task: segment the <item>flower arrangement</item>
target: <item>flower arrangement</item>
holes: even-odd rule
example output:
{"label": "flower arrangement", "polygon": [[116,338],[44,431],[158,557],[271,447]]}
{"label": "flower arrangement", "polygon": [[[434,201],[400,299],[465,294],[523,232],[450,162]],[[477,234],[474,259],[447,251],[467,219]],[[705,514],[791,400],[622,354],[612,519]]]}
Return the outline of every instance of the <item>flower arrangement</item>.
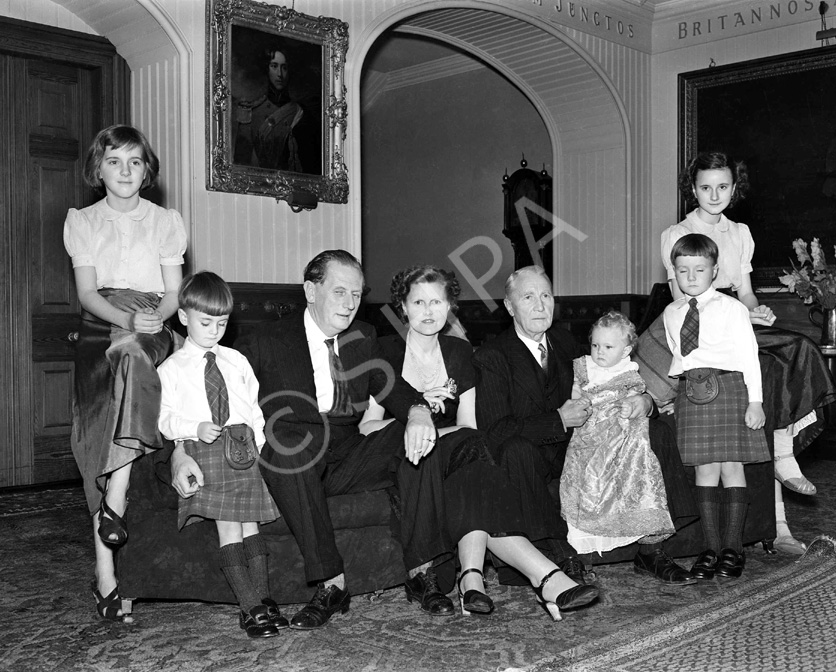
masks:
{"label": "flower arrangement", "polygon": [[809,250],[806,242],[800,238],[793,241],[792,245],[798,260],[798,267],[794,263],[792,270],[779,277],[779,281],[789,289],[803,299],[805,304],[817,303],[824,309],[831,309],[836,308],[836,268],[831,268],[827,266],[824,253],[818,238],[813,238]]}

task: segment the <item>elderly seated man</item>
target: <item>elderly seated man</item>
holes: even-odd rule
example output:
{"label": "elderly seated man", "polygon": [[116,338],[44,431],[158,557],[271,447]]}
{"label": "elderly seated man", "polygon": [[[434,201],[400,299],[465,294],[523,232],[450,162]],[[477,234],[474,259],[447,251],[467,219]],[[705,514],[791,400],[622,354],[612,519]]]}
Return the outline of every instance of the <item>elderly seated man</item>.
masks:
{"label": "elderly seated man", "polygon": [[[584,354],[568,330],[553,324],[554,302],[550,280],[541,266],[530,266],[514,272],[505,284],[505,305],[513,319],[513,326],[480,348],[474,356],[477,378],[476,397],[478,426],[488,434],[492,448],[501,462],[508,463],[513,453],[515,441],[528,440],[538,446],[540,462],[536,471],[543,476],[526,495],[530,515],[539,517],[565,565],[576,553],[567,541],[568,530],[565,521],[553,513],[559,505],[550,498],[547,482],[560,478],[569,441],[575,428],[583,425],[590,416],[589,400],[571,399],[573,380],[572,360]],[[675,526],[694,519],[697,513],[672,432],[668,426],[656,419],[658,411],[648,393],[630,397],[630,417],[649,416],[651,448],[659,461],[666,488],[668,509]],[[679,565],[663,550],[661,542],[643,539],[634,560],[635,568],[671,585],[695,584],[695,577]],[[576,571],[581,573],[580,563],[575,563]]]}

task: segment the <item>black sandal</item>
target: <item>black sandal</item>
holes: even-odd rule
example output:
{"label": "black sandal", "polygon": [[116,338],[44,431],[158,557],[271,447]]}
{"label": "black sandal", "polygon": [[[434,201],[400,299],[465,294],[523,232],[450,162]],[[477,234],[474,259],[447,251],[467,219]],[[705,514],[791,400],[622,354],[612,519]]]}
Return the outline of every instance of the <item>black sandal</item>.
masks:
{"label": "black sandal", "polygon": [[128,538],[128,531],[125,519],[117,515],[108,505],[104,495],[101,501],[99,512],[99,521],[98,534],[102,541],[110,546],[118,548],[125,544]]}
{"label": "black sandal", "polygon": [[122,608],[122,600],[118,593],[118,586],[114,588],[108,596],[103,597],[98,589],[96,580],[91,581],[91,586],[96,602],[96,609],[101,619],[124,623],[131,623],[133,620],[129,614],[119,613]]}

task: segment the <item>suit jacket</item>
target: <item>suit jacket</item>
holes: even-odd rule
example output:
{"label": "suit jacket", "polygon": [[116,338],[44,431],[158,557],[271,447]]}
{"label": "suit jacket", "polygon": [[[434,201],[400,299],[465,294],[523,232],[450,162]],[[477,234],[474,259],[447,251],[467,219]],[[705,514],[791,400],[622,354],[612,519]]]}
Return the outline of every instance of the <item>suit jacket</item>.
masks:
{"label": "suit jacket", "polygon": [[[248,359],[260,384],[259,395],[268,430],[273,422],[273,433],[283,431],[304,436],[310,430],[316,438],[320,436],[324,426],[324,420],[318,409],[312,362],[307,342],[302,312],[281,320],[264,325],[254,333],[236,341],[236,346]],[[330,421],[331,424],[358,425],[371,395],[399,421],[405,424],[410,406],[424,401],[386,361],[380,349],[374,328],[356,319],[347,330],[337,336],[339,355],[349,379],[349,396],[354,408],[353,417]]]}
{"label": "suit jacket", "polygon": [[548,377],[544,376],[540,365],[518,336],[513,326],[479,348],[474,355],[473,362],[476,369],[476,404],[477,426],[487,433],[491,445],[496,446],[515,435],[525,437],[539,447],[568,443],[572,433],[572,429],[565,430],[557,409],[571,397],[573,379],[572,360],[583,354],[569,331],[553,325],[546,333],[548,344]]}

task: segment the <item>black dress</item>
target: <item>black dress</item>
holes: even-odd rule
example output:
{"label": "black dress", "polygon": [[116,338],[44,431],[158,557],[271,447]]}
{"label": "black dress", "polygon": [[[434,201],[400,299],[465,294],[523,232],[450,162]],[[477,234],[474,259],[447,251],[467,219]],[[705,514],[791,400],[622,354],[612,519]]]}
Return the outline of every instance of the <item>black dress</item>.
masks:
{"label": "black dress", "polygon": [[[475,429],[464,428],[440,436],[433,452],[443,461],[445,507],[450,537],[456,542],[469,532],[480,530],[494,536],[527,536],[512,483],[505,471],[495,463],[489,453],[483,433]],[[445,401],[445,412],[432,415],[437,429],[455,426],[460,395],[475,387],[475,372],[471,363],[472,346],[462,339],[446,336],[438,336],[447,376],[456,381],[456,399]],[[398,335],[380,338],[379,342],[386,358],[396,371],[402,371],[406,349],[405,340]]]}

